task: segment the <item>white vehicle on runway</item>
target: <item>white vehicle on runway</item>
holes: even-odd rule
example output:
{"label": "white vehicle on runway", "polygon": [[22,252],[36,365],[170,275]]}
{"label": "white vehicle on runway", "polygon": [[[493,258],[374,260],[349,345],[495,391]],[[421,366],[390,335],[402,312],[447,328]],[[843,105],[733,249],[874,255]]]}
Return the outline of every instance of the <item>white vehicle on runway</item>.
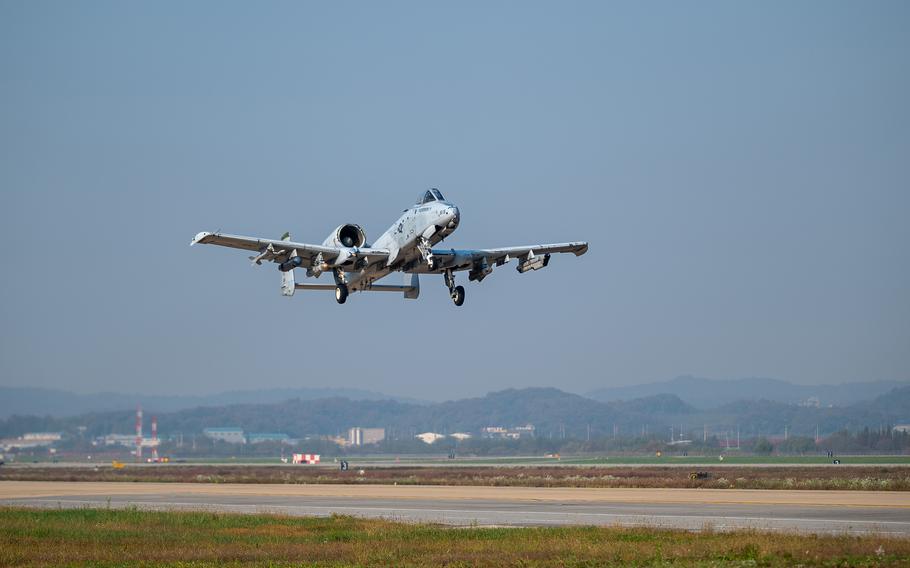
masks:
{"label": "white vehicle on runway", "polygon": [[[437,188],[425,192],[415,205],[406,209],[399,219],[371,245],[361,227],[355,224],[344,224],[336,228],[321,245],[292,242],[288,233],[278,240],[205,232],[198,233],[190,244],[212,244],[256,252],[250,259],[256,266],[265,261],[277,263],[282,274],[281,287],[283,296],[292,296],[296,290],[334,290],[337,303],[343,304],[351,292],[381,291],[402,292],[405,298],[416,299],[419,294],[419,274],[442,274],[454,304],[461,307],[465,298],[464,287],[455,284],[454,272],[468,270],[468,280],[480,282],[497,267],[517,258],[517,270],[521,273],[546,267],[552,253],[573,253],[578,257],[588,250],[588,242],[575,242],[473,250],[431,248],[456,231],[461,217],[458,208],[442,196]],[[332,272],[335,284],[296,283],[294,273],[295,268],[305,268],[307,277],[318,277],[324,272]],[[397,270],[405,274],[403,285],[376,284],[379,280]]]}

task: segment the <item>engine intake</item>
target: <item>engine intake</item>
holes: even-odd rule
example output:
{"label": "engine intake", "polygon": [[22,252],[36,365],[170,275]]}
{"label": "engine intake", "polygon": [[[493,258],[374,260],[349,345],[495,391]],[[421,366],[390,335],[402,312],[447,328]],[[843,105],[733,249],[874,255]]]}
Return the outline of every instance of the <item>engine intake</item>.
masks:
{"label": "engine intake", "polygon": [[344,224],[336,228],[323,243],[323,245],[349,248],[356,247],[362,247],[366,245],[366,235],[363,229],[359,225],[353,224]]}

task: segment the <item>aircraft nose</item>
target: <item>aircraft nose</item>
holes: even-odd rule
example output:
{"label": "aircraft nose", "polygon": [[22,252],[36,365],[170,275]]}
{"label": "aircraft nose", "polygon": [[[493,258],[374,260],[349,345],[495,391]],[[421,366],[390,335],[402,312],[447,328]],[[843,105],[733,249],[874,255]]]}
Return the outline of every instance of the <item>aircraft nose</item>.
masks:
{"label": "aircraft nose", "polygon": [[447,216],[449,219],[447,227],[451,230],[454,230],[458,226],[460,219],[460,213],[458,208],[454,206],[450,206],[447,212]]}

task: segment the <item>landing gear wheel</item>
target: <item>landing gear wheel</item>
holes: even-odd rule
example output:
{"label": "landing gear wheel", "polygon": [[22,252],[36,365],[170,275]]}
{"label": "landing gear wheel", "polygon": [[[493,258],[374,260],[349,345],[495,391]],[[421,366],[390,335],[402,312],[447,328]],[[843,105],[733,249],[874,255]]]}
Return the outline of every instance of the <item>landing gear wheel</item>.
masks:
{"label": "landing gear wheel", "polygon": [[465,291],[463,287],[459,285],[455,287],[452,293],[452,297],[453,301],[456,306],[460,306],[464,303],[465,297]]}
{"label": "landing gear wheel", "polygon": [[347,298],[348,294],[348,287],[344,284],[338,284],[335,289],[335,294],[336,300],[338,304],[344,304]]}

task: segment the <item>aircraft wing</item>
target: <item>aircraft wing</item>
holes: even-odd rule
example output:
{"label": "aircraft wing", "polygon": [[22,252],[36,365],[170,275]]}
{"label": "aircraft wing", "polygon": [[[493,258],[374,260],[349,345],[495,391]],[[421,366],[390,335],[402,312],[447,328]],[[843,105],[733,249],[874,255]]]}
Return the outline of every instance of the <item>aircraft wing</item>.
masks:
{"label": "aircraft wing", "polygon": [[433,255],[449,261],[443,264],[456,270],[475,269],[479,263],[485,262],[489,265],[501,266],[514,258],[519,260],[518,270],[522,272],[541,268],[548,263],[550,254],[557,253],[572,253],[578,256],[585,254],[588,249],[588,242],[571,242],[569,243],[543,244],[489,249],[472,249],[468,250],[448,249],[432,249]]}
{"label": "aircraft wing", "polygon": [[324,262],[335,260],[337,264],[342,264],[349,259],[366,257],[386,259],[389,255],[389,250],[358,247],[337,247],[294,242],[289,240],[276,240],[219,233],[199,232],[189,244],[211,244],[250,251],[257,253],[249,259],[259,265],[262,261],[285,262],[294,256],[300,257],[302,261],[301,266],[311,267],[321,254]]}

